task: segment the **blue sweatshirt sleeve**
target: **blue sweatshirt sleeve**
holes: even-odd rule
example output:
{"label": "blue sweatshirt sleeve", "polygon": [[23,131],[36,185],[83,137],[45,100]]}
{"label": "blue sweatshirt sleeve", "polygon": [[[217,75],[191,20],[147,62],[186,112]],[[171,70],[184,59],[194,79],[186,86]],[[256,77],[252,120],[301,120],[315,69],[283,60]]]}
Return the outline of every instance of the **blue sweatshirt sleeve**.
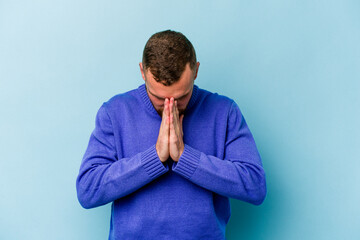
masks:
{"label": "blue sweatshirt sleeve", "polygon": [[209,190],[224,196],[233,198],[247,202],[255,205],[259,205],[264,201],[267,191],[265,174],[259,153],[252,135],[242,114],[237,104],[233,101],[228,114],[225,148],[225,155],[223,159],[211,155],[207,155],[185,143],[184,151],[178,161],[173,163],[172,170],[196,184]]}
{"label": "blue sweatshirt sleeve", "polygon": [[82,207],[87,209],[103,205],[125,196],[131,193],[160,176],[169,170],[168,165],[161,162],[156,152],[155,143],[144,151],[127,158],[118,158],[115,146],[115,142],[113,129],[111,121],[106,109],[106,103],[103,103],[96,115],[95,128],[91,134],[89,142],[81,163],[79,173],[76,180],[77,197]]}

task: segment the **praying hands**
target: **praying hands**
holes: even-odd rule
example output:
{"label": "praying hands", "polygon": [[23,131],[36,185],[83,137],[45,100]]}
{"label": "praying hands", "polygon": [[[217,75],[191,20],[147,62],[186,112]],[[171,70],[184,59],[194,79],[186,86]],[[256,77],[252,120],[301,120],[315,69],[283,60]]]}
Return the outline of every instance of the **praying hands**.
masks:
{"label": "praying hands", "polygon": [[170,99],[166,98],[164,102],[164,109],[162,115],[162,121],[160,127],[158,138],[156,145],[156,150],[161,162],[165,162],[170,156],[176,163],[178,161],[184,150],[183,133],[182,124],[184,115],[179,116],[179,112],[177,106],[177,102],[172,96]]}

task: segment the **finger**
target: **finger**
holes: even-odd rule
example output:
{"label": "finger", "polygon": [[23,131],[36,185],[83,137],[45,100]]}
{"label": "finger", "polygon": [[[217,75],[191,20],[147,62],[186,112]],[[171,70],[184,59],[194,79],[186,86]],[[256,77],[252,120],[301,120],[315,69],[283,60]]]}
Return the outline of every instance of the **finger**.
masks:
{"label": "finger", "polygon": [[177,105],[177,101],[176,99],[175,104],[176,114],[179,115],[179,111]]}
{"label": "finger", "polygon": [[168,132],[170,120],[169,115],[169,101],[167,97],[165,100],[165,106],[164,110],[165,116],[165,125],[166,125],[165,127]]}
{"label": "finger", "polygon": [[172,114],[173,110],[173,106],[174,102],[173,104],[173,98],[170,98],[169,105],[170,114]]}
{"label": "finger", "polygon": [[173,105],[172,112],[172,116],[173,120],[172,121],[174,125],[174,128],[178,127],[177,126],[176,110],[176,100],[175,102],[174,98],[172,98],[173,103],[172,107]]}
{"label": "finger", "polygon": [[180,126],[182,130],[183,121],[184,115],[184,114],[181,115],[179,121],[180,119]]}
{"label": "finger", "polygon": [[168,112],[167,108],[168,110],[168,99],[165,99],[164,102],[164,107],[162,117],[162,124],[167,123]]}
{"label": "finger", "polygon": [[176,134],[175,129],[175,121],[174,114],[175,106],[174,99],[175,98],[171,97],[170,102],[170,110],[171,108],[170,115],[170,135],[175,135],[176,137],[175,132]]}
{"label": "finger", "polygon": [[173,97],[172,100],[172,104],[173,102],[172,109],[173,114],[175,111],[175,101]]}
{"label": "finger", "polygon": [[180,117],[180,127],[181,133],[183,136],[183,120],[184,116],[183,113]]}
{"label": "finger", "polygon": [[174,118],[173,114],[170,114],[170,120],[171,118],[170,122],[169,126],[170,124],[170,135],[173,140],[175,136],[176,137],[177,137],[175,129]]}
{"label": "finger", "polygon": [[177,133],[177,137],[178,136],[180,128],[179,130],[179,122],[178,113],[176,105],[177,105],[177,101],[174,101],[174,108],[173,115],[172,113],[174,120],[173,118],[173,123],[175,130],[175,132]]}
{"label": "finger", "polygon": [[172,97],[173,101],[173,111],[171,115],[172,117],[172,122],[171,126],[170,131],[172,131],[172,135],[173,133],[177,138],[180,137],[181,131],[180,125],[179,122],[179,113],[177,107],[177,100],[174,100]]}
{"label": "finger", "polygon": [[174,118],[172,114],[171,113],[169,117],[170,117],[169,129],[170,127],[170,135],[171,135],[175,128],[174,125]]}
{"label": "finger", "polygon": [[179,114],[179,110],[177,106],[177,100],[175,103],[175,114],[176,122],[176,126],[179,126],[180,125],[180,121],[179,116],[180,118]]}
{"label": "finger", "polygon": [[173,114],[174,102],[172,96],[170,99],[169,111],[170,110],[169,114],[170,120],[170,126],[173,122]]}
{"label": "finger", "polygon": [[166,116],[166,108],[168,101],[167,97],[164,101],[164,106],[163,113],[162,116],[164,120]]}

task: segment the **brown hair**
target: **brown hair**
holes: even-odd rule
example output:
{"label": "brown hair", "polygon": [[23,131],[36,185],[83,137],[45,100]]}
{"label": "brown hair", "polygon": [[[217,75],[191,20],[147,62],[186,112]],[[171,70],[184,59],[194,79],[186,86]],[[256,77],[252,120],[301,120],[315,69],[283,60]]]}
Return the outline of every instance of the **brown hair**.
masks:
{"label": "brown hair", "polygon": [[196,59],[196,53],[192,44],[182,33],[170,30],[167,30],[155,33],[150,37],[145,46],[143,52],[143,59],[142,59],[144,71],[150,70],[156,81],[161,83],[166,86],[168,86],[180,79],[181,75],[184,71],[187,63],[189,63],[191,70],[195,70],[197,60]]}

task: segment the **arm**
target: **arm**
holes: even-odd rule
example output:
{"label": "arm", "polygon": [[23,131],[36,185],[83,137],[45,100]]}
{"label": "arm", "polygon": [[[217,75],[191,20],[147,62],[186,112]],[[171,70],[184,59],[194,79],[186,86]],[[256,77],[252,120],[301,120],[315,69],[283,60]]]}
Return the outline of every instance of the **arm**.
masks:
{"label": "arm", "polygon": [[160,176],[169,170],[168,164],[163,164],[158,157],[155,147],[155,143],[150,147],[144,151],[137,154],[131,157],[118,159],[117,153],[115,149],[115,140],[111,120],[106,110],[106,103],[104,103],[97,112],[96,119],[95,128],[91,134],[87,149],[83,157],[78,176],[76,180],[76,186],[78,199],[81,205],[85,208],[92,208],[106,204],[131,193]]}
{"label": "arm", "polygon": [[209,190],[224,196],[242,200],[255,205],[260,205],[264,200],[267,192],[265,175],[260,156],[256,147],[253,137],[239,108],[234,101],[229,111],[225,147],[225,154],[224,159],[219,158],[214,156],[208,155],[186,144],[185,143],[184,151],[178,161],[173,163],[172,170],[196,184]]}

